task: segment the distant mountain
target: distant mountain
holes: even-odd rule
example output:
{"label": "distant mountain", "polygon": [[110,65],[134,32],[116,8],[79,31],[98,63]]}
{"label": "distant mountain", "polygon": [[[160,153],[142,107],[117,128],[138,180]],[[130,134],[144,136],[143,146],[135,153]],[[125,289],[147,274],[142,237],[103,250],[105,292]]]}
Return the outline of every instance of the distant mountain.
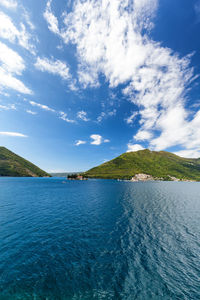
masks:
{"label": "distant mountain", "polygon": [[183,158],[171,153],[163,151],[157,152],[146,149],[139,151],[135,152],[131,152],[125,153],[114,159],[104,163],[84,173],[84,175],[90,178],[130,179],[138,174],[146,174],[151,175],[154,179],[169,180],[173,180],[175,176],[175,178],[182,180],[193,180],[200,181],[200,159],[193,159]]}
{"label": "distant mountain", "polygon": [[57,172],[59,173],[55,172],[57,173],[50,173],[51,176],[56,177],[67,177],[69,175],[74,174],[78,174],[82,172]]}
{"label": "distant mountain", "polygon": [[0,147],[0,176],[22,177],[44,177],[48,176],[49,177],[50,175],[36,166],[30,162],[12,152],[11,151],[4,147]]}

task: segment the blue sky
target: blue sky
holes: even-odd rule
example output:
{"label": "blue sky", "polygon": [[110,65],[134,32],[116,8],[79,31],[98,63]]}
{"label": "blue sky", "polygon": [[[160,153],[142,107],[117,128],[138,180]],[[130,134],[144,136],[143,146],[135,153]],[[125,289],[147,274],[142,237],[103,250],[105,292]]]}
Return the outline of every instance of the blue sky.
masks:
{"label": "blue sky", "polygon": [[135,151],[145,148],[157,151],[166,150],[184,157],[200,157],[200,88],[199,84],[200,64],[200,0],[194,0],[119,0],[35,1],[0,0],[0,144],[31,161],[47,171],[83,171],[113,158],[127,151]]}

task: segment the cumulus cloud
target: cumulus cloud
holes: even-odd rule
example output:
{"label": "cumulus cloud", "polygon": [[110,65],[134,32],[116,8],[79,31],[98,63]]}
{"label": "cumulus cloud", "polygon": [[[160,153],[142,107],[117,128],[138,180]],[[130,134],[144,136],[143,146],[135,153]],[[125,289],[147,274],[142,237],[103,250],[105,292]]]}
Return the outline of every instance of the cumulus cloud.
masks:
{"label": "cumulus cloud", "polygon": [[25,65],[24,61],[20,55],[16,52],[11,49],[4,44],[0,42],[0,88],[5,89],[5,88],[9,89],[13,89],[21,93],[26,94],[32,94],[32,92],[29,88],[24,85],[24,83],[14,76],[18,75],[22,75],[22,73],[25,69]]}
{"label": "cumulus cloud", "polygon": [[35,50],[35,46],[31,41],[32,37],[30,33],[28,33],[24,24],[22,23],[20,23],[20,29],[17,28],[13,23],[10,17],[7,15],[1,12],[0,13],[0,25],[1,23],[0,30],[0,37],[8,40],[12,43],[17,43],[21,46],[35,55],[36,51]]}
{"label": "cumulus cloud", "polygon": [[26,135],[21,133],[15,132],[0,132],[0,135],[4,136],[15,137],[23,137],[24,138],[29,136]]}
{"label": "cumulus cloud", "polygon": [[130,143],[126,146],[128,146],[127,152],[135,152],[140,150],[144,150],[143,146],[142,146],[138,144],[132,144]]}
{"label": "cumulus cloud", "polygon": [[87,143],[85,142],[87,141],[79,140],[75,142],[76,147],[77,146],[82,145]]}
{"label": "cumulus cloud", "polygon": [[107,139],[103,139],[103,137],[101,135],[97,134],[92,134],[91,136],[90,134],[90,138],[93,140],[90,142],[90,144],[95,145],[101,145],[103,143],[111,142]]}
{"label": "cumulus cloud", "polygon": [[89,137],[92,139],[91,144],[94,145],[100,145],[101,144],[103,139],[102,140],[102,136],[97,134],[94,134]]}

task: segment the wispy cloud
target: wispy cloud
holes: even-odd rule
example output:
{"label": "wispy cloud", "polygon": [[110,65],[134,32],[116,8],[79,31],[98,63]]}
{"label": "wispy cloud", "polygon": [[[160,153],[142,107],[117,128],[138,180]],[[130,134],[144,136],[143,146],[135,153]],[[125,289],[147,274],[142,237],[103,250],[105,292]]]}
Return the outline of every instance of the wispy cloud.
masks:
{"label": "wispy cloud", "polygon": [[87,112],[83,111],[79,111],[78,113],[77,111],[77,118],[78,118],[86,122],[90,120],[91,119],[87,118]]}
{"label": "wispy cloud", "polygon": [[41,109],[52,112],[57,112],[55,110],[46,105],[44,105],[34,101],[29,101],[29,102],[32,106],[39,107]]}
{"label": "wispy cloud", "polygon": [[102,122],[103,119],[107,119],[109,117],[115,116],[117,111],[118,110],[114,109],[110,111],[102,111],[98,117],[97,116],[97,121],[98,123]]}
{"label": "wispy cloud", "polygon": [[11,49],[4,44],[0,42],[0,87],[3,89],[7,88],[8,89],[13,89],[21,93],[26,94],[32,94],[32,91],[27,87],[26,87],[24,83],[14,76],[18,75],[22,75],[22,73],[25,69],[25,65],[24,61],[20,55],[16,52]]}
{"label": "wispy cloud", "polygon": [[134,120],[138,114],[138,112],[134,112],[126,119],[125,120],[127,124],[132,124]]}
{"label": "wispy cloud", "polygon": [[0,110],[16,110],[16,108],[15,104],[11,104],[3,105],[0,104]]}
{"label": "wispy cloud", "polygon": [[71,77],[69,73],[69,68],[65,62],[58,60],[44,58],[40,58],[38,57],[36,62],[35,65],[36,68],[44,72],[46,72],[45,71],[55,75],[59,75],[62,79],[66,80],[70,78]]}
{"label": "wispy cloud", "polygon": [[0,1],[0,5],[1,5],[9,9],[16,9],[17,7],[17,1],[11,0],[2,0]]}
{"label": "wispy cloud", "polygon": [[15,132],[0,132],[0,135],[4,136],[15,137],[22,137],[25,138],[29,136],[26,135],[21,133]]}
{"label": "wispy cloud", "polygon": [[86,142],[86,141],[81,140],[77,140],[75,143],[75,146],[79,146],[87,143]]}
{"label": "wispy cloud", "polygon": [[26,110],[26,112],[32,115],[36,115],[37,113],[37,112],[30,110]]}
{"label": "wispy cloud", "polygon": [[174,154],[175,154],[182,157],[187,158],[200,158],[200,150],[196,149],[195,150],[191,149],[193,150],[182,150],[174,152]]}
{"label": "wispy cloud", "polygon": [[63,80],[67,81],[68,86],[70,90],[75,91],[77,90],[76,85],[76,80],[73,79],[70,73],[69,67],[68,66],[66,62],[57,59],[53,59],[43,58],[38,57],[35,64],[35,67],[39,70],[43,72],[47,72],[54,75],[60,76],[62,79]]}
{"label": "wispy cloud", "polygon": [[[41,109],[45,111],[53,113],[60,119],[68,123],[76,123],[76,121],[68,118],[67,115],[68,114],[62,111],[59,111],[52,108],[47,105],[42,104],[31,100],[32,101],[28,101],[31,106],[40,108]],[[31,114],[36,114],[36,112],[32,112],[31,110],[26,111]],[[26,99],[25,101],[27,101]]]}
{"label": "wispy cloud", "polygon": [[47,2],[46,9],[43,15],[48,24],[48,26],[49,30],[56,34],[60,34],[59,28],[58,25],[58,21],[56,17],[54,15],[51,10],[51,0]]}
{"label": "wispy cloud", "polygon": [[7,15],[1,12],[0,13],[0,25],[1,23],[0,30],[0,37],[8,40],[12,43],[17,43],[21,46],[35,55],[36,53],[35,46],[31,41],[32,37],[33,38],[29,32],[26,29],[25,25],[22,23],[20,23],[20,29],[17,28],[13,23],[10,17]]}
{"label": "wispy cloud", "polygon": [[62,112],[59,112],[60,117],[59,118],[68,123],[75,123],[75,120],[70,119],[68,118],[66,113]]}
{"label": "wispy cloud", "polygon": [[196,17],[198,23],[200,20],[200,0],[197,0],[195,4],[194,5],[194,10],[196,14]]}
{"label": "wispy cloud", "polygon": [[[185,105],[188,88],[194,79],[193,70],[190,66],[191,55],[181,57],[171,49],[163,47],[151,39],[149,33],[154,25],[153,21],[158,5],[158,0],[114,1],[116,0],[95,1],[89,0],[83,1],[77,0],[72,11],[64,14],[64,26],[60,27],[54,18],[54,27],[48,26],[50,30],[61,37],[66,44],[72,43],[76,46],[79,63],[78,68],[79,81],[84,87],[100,85],[99,74],[103,74],[110,87],[117,87],[122,84],[126,85],[122,92],[138,109],[140,130],[135,136],[135,141],[147,140],[151,149],[158,150],[165,149],[177,145],[191,149],[195,152],[200,146],[200,142],[199,112],[195,113],[192,120]],[[47,10],[53,14],[48,1]],[[127,120],[130,125],[135,116]],[[199,9],[196,4],[196,13]]]}
{"label": "wispy cloud", "polygon": [[30,16],[30,15],[27,10],[23,7],[23,16],[26,23],[32,31],[35,30],[35,26],[32,22]]}

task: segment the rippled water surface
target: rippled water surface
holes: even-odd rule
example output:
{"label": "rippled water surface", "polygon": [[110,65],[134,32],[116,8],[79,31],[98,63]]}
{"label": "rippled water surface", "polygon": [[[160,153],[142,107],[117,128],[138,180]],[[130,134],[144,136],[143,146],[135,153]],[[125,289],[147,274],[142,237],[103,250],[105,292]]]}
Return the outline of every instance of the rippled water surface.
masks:
{"label": "rippled water surface", "polygon": [[107,180],[69,181],[58,178],[0,178],[0,300],[21,299],[54,299],[131,299],[200,299],[200,183],[158,182],[135,183]]}

